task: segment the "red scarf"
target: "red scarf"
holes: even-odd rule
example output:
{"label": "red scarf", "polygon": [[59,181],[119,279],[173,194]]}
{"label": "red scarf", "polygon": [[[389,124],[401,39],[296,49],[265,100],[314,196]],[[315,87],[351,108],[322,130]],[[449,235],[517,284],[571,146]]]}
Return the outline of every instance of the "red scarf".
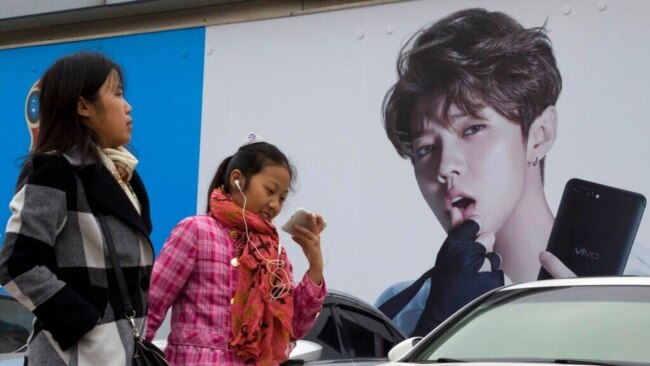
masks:
{"label": "red scarf", "polygon": [[[287,268],[273,271],[282,278],[279,280],[269,269],[274,270],[276,268],[266,264],[270,261],[278,258],[279,237],[273,224],[253,212],[244,212],[250,240],[246,239],[245,226],[242,216],[242,208],[236,205],[230,196],[225,194],[222,187],[214,190],[210,198],[210,215],[226,226],[241,231],[240,239],[236,244],[242,249],[239,261],[237,286],[231,309],[232,338],[228,341],[236,355],[247,362],[254,362],[259,366],[276,365],[286,360],[288,345],[293,338],[293,295],[291,291],[282,297],[276,300],[271,299],[272,283],[291,283],[290,273]],[[285,263],[289,263],[286,255],[283,251],[281,258]]]}

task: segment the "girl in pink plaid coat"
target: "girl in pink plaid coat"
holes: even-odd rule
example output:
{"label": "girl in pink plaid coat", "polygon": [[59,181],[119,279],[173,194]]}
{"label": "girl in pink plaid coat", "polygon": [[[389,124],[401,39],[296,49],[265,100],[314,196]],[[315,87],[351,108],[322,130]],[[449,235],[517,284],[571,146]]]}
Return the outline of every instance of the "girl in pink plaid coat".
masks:
{"label": "girl in pink plaid coat", "polygon": [[313,325],[321,308],[326,291],[323,275],[323,260],[320,244],[320,233],[326,224],[320,215],[311,215],[309,228],[298,225],[294,227],[292,238],[302,249],[309,263],[309,268],[300,282],[294,284],[291,264],[280,244],[277,232],[272,222],[281,210],[294,176],[294,171],[285,155],[276,147],[251,134],[247,142],[232,156],[225,159],[219,167],[209,189],[208,213],[183,219],[173,230],[154,265],[150,288],[147,339],[152,339],[171,306],[171,328],[165,353],[172,365],[278,365],[287,359],[294,341],[305,335]]}

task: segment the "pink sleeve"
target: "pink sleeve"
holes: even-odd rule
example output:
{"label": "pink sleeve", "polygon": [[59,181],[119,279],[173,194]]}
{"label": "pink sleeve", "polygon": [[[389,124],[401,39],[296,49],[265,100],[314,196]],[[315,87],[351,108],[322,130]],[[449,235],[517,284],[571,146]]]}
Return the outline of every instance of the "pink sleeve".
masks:
{"label": "pink sleeve", "polygon": [[195,263],[197,230],[196,224],[192,218],[187,218],[177,224],[166,241],[163,248],[154,263],[148,296],[148,309],[146,339],[151,340],[164,319],[168,309],[181,291],[193,269]]}
{"label": "pink sleeve", "polygon": [[296,285],[294,289],[294,314],[293,321],[294,335],[298,340],[308,333],[314,324],[321,310],[326,293],[325,279],[320,286],[313,282],[305,272],[301,282]]}

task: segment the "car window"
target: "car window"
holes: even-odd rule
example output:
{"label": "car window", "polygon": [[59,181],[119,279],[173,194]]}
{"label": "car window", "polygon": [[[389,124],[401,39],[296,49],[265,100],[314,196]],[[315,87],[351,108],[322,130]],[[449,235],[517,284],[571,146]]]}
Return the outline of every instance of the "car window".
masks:
{"label": "car window", "polygon": [[625,287],[590,286],[573,288],[549,288],[521,291],[510,291],[490,297],[425,345],[411,357],[410,362],[444,359],[457,359],[467,361],[496,362],[506,360],[517,361],[589,360],[596,362],[617,364],[639,362],[647,362],[650,358],[650,350],[647,346],[650,323],[650,287],[633,286]]}
{"label": "car window", "polygon": [[321,359],[325,360],[336,359],[342,359],[342,354],[340,340],[336,327],[335,321],[330,306],[324,306],[315,324],[309,332],[303,339],[318,343],[323,347]]}
{"label": "car window", "polygon": [[34,317],[29,310],[12,298],[0,297],[0,353],[6,353],[18,351],[25,345],[32,329],[32,321]]}
{"label": "car window", "polygon": [[362,357],[379,358],[386,357],[389,350],[397,343],[402,340],[396,338],[394,333],[390,331],[388,327],[382,319],[360,309],[344,306],[340,306],[339,311],[339,316],[342,327],[342,332],[346,333],[345,339],[346,339],[347,350],[351,357],[358,358]]}

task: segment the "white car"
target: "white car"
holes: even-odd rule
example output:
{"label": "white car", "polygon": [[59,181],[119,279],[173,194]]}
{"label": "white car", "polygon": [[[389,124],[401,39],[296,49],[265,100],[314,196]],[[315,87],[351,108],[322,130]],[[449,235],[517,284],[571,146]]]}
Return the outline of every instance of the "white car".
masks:
{"label": "white car", "polygon": [[568,279],[539,281],[503,287],[485,294],[464,307],[422,339],[410,338],[399,344],[389,352],[390,365],[416,365],[438,363],[453,365],[546,365],[550,364],[640,366],[650,364],[650,277],[622,277],[588,277]]}

